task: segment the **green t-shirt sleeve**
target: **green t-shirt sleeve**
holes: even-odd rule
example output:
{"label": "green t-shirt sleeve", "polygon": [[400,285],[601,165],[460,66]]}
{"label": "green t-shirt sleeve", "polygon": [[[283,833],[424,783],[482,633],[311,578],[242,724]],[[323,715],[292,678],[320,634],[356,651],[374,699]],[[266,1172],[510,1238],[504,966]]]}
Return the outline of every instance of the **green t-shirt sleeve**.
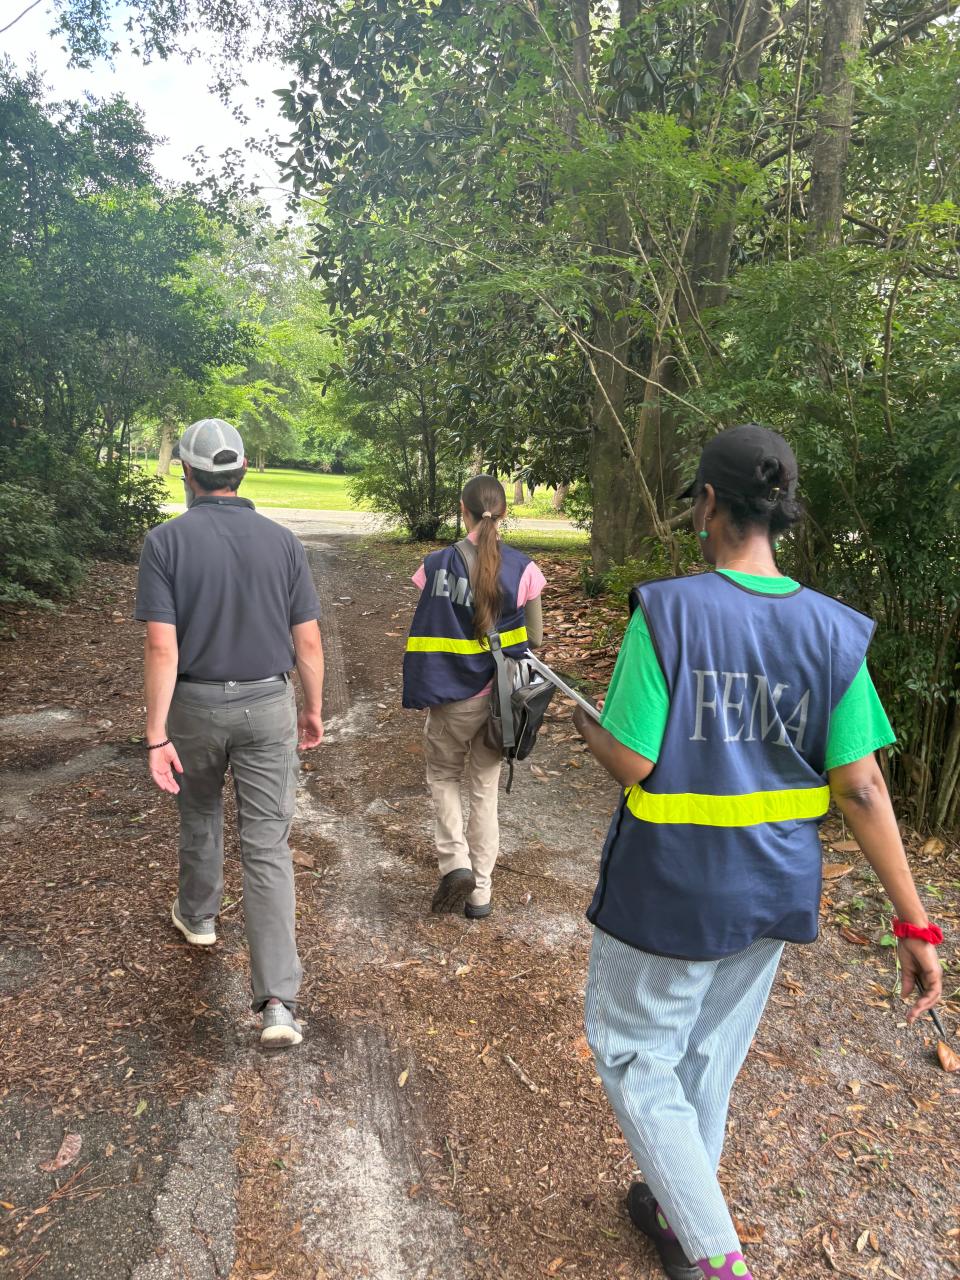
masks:
{"label": "green t-shirt sleeve", "polygon": [[896,738],[864,661],[849,687],[836,706],[830,720],[825,760],[827,770],[851,763],[895,742]]}
{"label": "green t-shirt sleeve", "polygon": [[642,609],[638,608],[634,613],[627,628],[604,704],[601,723],[621,744],[656,763],[661,748],[669,711],[669,697],[666,683]]}

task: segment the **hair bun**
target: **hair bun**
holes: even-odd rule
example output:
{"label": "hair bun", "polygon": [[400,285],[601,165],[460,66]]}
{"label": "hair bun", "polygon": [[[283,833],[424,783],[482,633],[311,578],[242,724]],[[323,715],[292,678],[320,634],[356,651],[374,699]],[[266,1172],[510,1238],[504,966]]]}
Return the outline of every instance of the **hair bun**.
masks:
{"label": "hair bun", "polygon": [[771,456],[763,457],[757,467],[757,476],[763,484],[777,487],[778,489],[784,485],[786,479],[782,462],[777,458]]}

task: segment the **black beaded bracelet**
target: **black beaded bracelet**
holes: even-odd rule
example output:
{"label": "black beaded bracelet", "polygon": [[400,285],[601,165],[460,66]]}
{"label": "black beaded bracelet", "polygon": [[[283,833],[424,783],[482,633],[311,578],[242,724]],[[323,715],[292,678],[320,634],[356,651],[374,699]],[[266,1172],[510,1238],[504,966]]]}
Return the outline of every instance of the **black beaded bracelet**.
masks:
{"label": "black beaded bracelet", "polygon": [[149,751],[155,750],[170,744],[170,740],[167,739],[159,743],[150,745],[147,745],[145,749]]}

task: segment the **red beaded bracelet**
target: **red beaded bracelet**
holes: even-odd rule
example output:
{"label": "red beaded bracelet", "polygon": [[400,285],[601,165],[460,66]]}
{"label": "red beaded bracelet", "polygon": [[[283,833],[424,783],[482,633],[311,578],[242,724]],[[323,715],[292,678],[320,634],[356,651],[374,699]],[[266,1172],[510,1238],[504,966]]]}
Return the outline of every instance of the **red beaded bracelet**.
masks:
{"label": "red beaded bracelet", "polygon": [[893,917],[893,933],[895,937],[903,939],[916,939],[930,943],[935,946],[943,943],[943,931],[938,925],[932,924],[922,927],[906,922]]}

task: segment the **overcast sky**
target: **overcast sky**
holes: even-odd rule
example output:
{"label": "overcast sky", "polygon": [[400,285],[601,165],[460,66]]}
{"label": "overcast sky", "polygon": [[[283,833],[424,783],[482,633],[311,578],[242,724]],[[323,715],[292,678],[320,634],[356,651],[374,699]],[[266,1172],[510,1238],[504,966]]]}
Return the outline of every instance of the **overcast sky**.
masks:
{"label": "overcast sky", "polygon": [[[264,136],[274,131],[288,132],[280,118],[272,91],[289,83],[289,72],[277,65],[261,62],[244,70],[250,88],[238,92],[238,101],[251,117],[248,125],[239,124],[208,87],[213,73],[200,60],[189,64],[178,58],[146,65],[128,54],[119,55],[112,66],[102,62],[87,70],[71,69],[60,38],[48,35],[54,23],[45,4],[41,3],[0,37],[0,55],[9,55],[18,67],[25,70],[33,54],[55,98],[78,98],[87,93],[104,98],[120,93],[143,109],[148,130],[166,140],[156,150],[154,163],[161,176],[178,182],[195,176],[187,157],[200,145],[205,148],[213,168],[224,151],[232,146],[244,155],[247,175],[263,187],[263,198],[280,207],[279,176],[269,160],[250,151],[247,143],[251,135]],[[0,0],[0,27],[23,7],[26,0]],[[258,97],[265,99],[262,108],[254,105]]]}

